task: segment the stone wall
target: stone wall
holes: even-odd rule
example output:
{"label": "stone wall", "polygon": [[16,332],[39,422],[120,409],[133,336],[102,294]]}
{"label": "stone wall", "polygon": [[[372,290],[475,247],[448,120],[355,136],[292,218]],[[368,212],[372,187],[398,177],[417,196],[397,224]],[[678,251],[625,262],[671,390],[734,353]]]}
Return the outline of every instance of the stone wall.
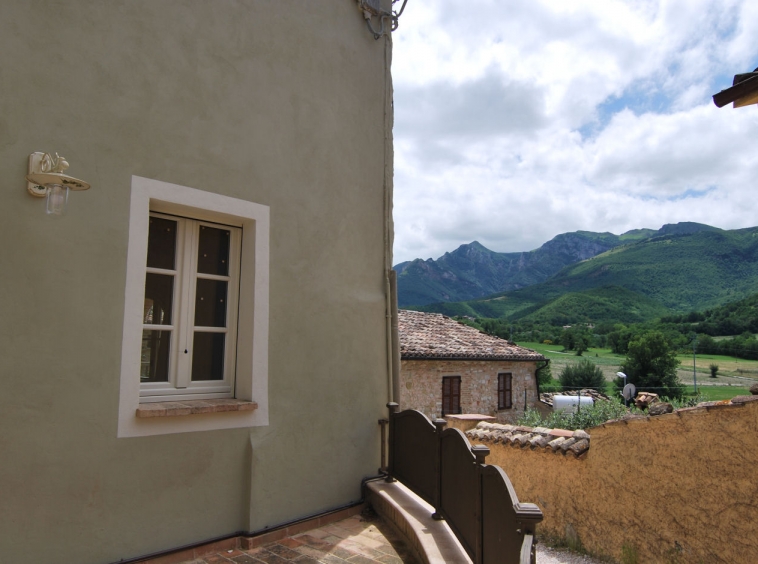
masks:
{"label": "stone wall", "polygon": [[[758,403],[749,397],[733,398],[732,403],[684,409],[656,417],[640,417],[608,423],[589,430],[590,438],[572,436],[570,432],[545,429],[512,428],[508,431],[493,432],[493,426],[483,423],[467,433],[472,444],[483,443],[492,450],[486,462],[501,466],[511,479],[520,501],[537,503],[545,517],[537,532],[581,545],[589,552],[625,562],[697,563],[753,561],[758,553],[758,538],[755,534],[755,525],[758,521],[758,481],[754,478],[758,463]],[[589,440],[590,445],[577,449],[582,440]]]}
{"label": "stone wall", "polygon": [[[474,413],[495,416],[499,422],[514,422],[524,412],[525,390],[527,407],[535,407],[537,403],[535,372],[536,362],[489,361],[483,360],[403,360],[401,364],[399,409],[417,409],[432,419],[441,416],[442,400],[442,376],[461,376],[461,405],[462,413]],[[505,410],[497,410],[497,374],[508,372],[513,375],[512,384],[513,408]]]}

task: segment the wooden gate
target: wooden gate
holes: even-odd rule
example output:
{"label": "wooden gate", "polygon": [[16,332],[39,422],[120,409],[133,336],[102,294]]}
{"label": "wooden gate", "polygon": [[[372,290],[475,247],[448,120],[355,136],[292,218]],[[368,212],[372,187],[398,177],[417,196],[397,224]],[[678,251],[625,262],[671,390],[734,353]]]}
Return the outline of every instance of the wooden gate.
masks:
{"label": "wooden gate", "polygon": [[436,508],[433,518],[445,520],[475,564],[535,564],[535,527],[543,518],[540,510],[535,504],[519,502],[510,480],[502,469],[497,466],[484,464],[490,449],[481,445],[473,446],[459,429],[444,429],[446,421],[439,419],[432,422],[419,411],[411,410],[397,413],[397,404],[390,402],[388,481],[398,480]]}

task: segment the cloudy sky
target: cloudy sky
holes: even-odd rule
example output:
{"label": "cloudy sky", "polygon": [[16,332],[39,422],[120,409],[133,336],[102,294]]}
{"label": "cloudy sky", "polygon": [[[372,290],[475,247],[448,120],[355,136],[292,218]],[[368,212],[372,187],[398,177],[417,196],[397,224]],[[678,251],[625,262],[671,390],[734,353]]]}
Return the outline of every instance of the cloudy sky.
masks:
{"label": "cloudy sky", "polygon": [[531,251],[559,233],[578,230],[621,232],[682,221],[695,221],[726,228],[758,226],[758,106],[716,108],[710,96],[732,84],[733,75],[758,68],[758,1],[749,0],[409,0],[394,35],[393,76],[395,91],[395,263],[418,258],[435,258],[475,239],[496,252]]}

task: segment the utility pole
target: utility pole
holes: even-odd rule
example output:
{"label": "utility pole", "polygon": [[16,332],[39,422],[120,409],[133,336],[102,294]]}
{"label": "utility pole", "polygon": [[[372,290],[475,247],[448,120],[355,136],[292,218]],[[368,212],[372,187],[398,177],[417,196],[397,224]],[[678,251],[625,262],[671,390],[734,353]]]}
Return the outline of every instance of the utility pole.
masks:
{"label": "utility pole", "polygon": [[693,348],[693,371],[694,391],[697,395],[697,390],[696,367],[696,350],[697,340],[697,336],[695,333],[692,344]]}

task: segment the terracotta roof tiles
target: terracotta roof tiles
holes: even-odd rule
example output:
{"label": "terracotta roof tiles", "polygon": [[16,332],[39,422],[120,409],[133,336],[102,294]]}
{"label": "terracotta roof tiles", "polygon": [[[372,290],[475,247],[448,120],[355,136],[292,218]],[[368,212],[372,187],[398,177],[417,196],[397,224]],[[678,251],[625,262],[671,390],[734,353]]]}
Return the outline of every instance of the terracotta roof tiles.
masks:
{"label": "terracotta roof tiles", "polygon": [[580,457],[590,449],[590,436],[585,430],[569,431],[558,429],[536,428],[481,422],[474,428],[465,432],[470,441],[498,443],[516,448]]}
{"label": "terracotta roof tiles", "polygon": [[534,351],[484,333],[474,328],[456,321],[441,314],[419,312],[407,310],[399,310],[398,317],[401,359],[469,359],[534,361],[545,360],[544,356]]}

